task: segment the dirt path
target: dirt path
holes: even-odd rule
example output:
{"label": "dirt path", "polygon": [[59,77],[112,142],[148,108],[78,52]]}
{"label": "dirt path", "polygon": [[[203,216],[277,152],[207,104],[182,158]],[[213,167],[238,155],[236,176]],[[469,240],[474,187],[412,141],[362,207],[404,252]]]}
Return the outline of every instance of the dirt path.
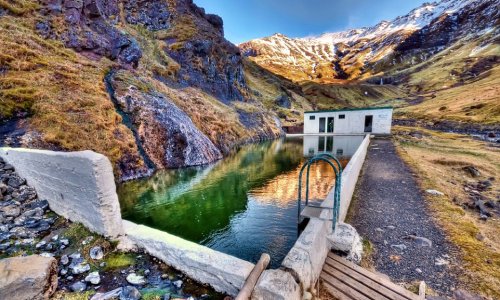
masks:
{"label": "dirt path", "polygon": [[411,171],[396,153],[394,145],[390,139],[374,139],[371,144],[363,170],[358,183],[348,222],[355,226],[361,236],[369,240],[373,247],[372,260],[376,270],[387,275],[395,282],[404,282],[425,281],[430,288],[442,295],[451,295],[457,282],[451,267],[455,262],[456,250],[450,243],[446,241],[443,233],[433,221],[426,206],[424,198]]}

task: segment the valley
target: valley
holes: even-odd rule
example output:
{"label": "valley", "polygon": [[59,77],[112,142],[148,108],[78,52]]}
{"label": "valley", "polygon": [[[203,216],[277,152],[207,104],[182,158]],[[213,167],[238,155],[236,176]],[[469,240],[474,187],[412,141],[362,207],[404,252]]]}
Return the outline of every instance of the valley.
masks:
{"label": "valley", "polygon": [[[363,227],[364,267],[380,270],[380,263],[393,280],[412,290],[418,278],[432,278],[429,294],[439,300],[464,289],[487,299],[500,298],[499,222],[500,210],[500,15],[500,0],[443,0],[426,3],[398,17],[371,26],[304,37],[292,37],[279,33],[234,45],[225,36],[224,19],[187,0],[0,0],[0,146],[57,151],[61,153],[90,150],[103,155],[110,160],[109,180],[119,219],[132,228],[138,244],[163,245],[141,237],[143,224],[151,226],[151,237],[187,238],[173,244],[185,246],[175,260],[184,268],[186,248],[220,250],[245,267],[257,262],[263,252],[274,254],[270,266],[280,268],[300,236],[296,218],[297,176],[308,155],[325,146],[325,139],[314,136],[314,144],[285,135],[303,133],[305,111],[393,106],[392,136],[369,145],[360,141],[355,162],[362,165],[368,148],[373,160],[369,163],[391,166],[382,174],[370,172],[372,183],[360,195],[383,197],[389,207],[407,199],[419,204],[418,211],[405,214],[412,207],[409,201],[391,213],[392,221],[411,216],[391,239],[414,248],[412,242],[398,240],[423,222],[438,244],[426,257],[429,274],[423,274],[417,260],[402,269],[400,259],[411,259],[411,252],[383,258],[381,254],[396,250],[380,236],[371,237],[384,215],[368,206],[358,221]],[[312,171],[321,184],[313,186],[319,200],[329,198],[333,175],[318,167]],[[218,292],[196,286],[196,294],[207,293],[219,298],[234,294],[247,277],[237,272],[238,283],[214,275],[231,288]],[[286,267],[269,271],[286,274],[301,292],[314,294],[315,287],[295,273],[291,276]],[[67,230],[85,231],[70,240],[78,248],[79,239],[92,233],[63,217],[56,225]],[[0,181],[1,210],[11,205],[16,192]],[[197,277],[162,273],[163,264],[154,273],[161,283]],[[32,250],[16,253],[9,229],[21,221],[11,217],[4,236],[14,257]],[[0,159],[6,185],[13,175],[14,167]],[[454,287],[442,287],[438,277],[448,271]],[[445,244],[447,260],[435,262],[434,255]],[[203,254],[193,264],[205,275]],[[141,254],[140,265],[153,266],[152,258]],[[381,178],[392,184],[389,190],[378,185]],[[114,241],[104,250],[115,253],[118,249]],[[109,243],[104,237],[95,235],[96,243]],[[75,180],[74,168],[58,168],[69,172]],[[406,180],[400,180],[397,166],[402,169]],[[65,289],[74,281],[65,278]],[[57,291],[64,300],[67,291]],[[357,181],[358,173],[350,171]],[[53,212],[47,211],[46,220]]]}

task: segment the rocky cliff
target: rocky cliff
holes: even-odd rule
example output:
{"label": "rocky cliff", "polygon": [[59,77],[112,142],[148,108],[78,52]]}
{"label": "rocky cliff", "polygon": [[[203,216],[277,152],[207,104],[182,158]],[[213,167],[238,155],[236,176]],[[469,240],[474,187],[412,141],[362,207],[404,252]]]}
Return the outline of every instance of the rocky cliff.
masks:
{"label": "rocky cliff", "polygon": [[259,72],[258,67],[248,68],[239,48],[224,39],[222,18],[207,13],[190,0],[13,0],[0,2],[0,33],[3,39],[0,45],[0,98],[0,143],[8,145],[65,150],[91,149],[109,156],[120,179],[126,179],[147,174],[157,168],[173,168],[210,163],[229,153],[238,144],[276,137],[282,134],[281,124],[274,105],[267,105],[269,98],[276,99],[289,90],[281,84],[286,80],[276,79],[266,82],[250,72]]}

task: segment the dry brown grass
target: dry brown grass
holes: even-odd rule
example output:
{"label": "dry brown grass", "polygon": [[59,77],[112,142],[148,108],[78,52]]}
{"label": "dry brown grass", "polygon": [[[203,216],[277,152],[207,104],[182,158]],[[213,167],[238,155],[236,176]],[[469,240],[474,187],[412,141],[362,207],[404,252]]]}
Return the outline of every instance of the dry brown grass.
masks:
{"label": "dry brown grass", "polygon": [[[0,35],[2,39],[0,46],[0,62],[7,70],[0,78],[0,109],[2,118],[8,118],[20,111],[26,111],[32,114],[29,123],[33,130],[40,133],[44,142],[65,150],[80,150],[89,149],[107,155],[115,165],[127,153],[132,163],[138,152],[131,132],[122,123],[121,117],[116,113],[113,104],[106,93],[103,78],[111,63],[104,59],[97,63],[64,48],[61,43],[51,40],[44,40],[34,32],[34,18],[24,18],[5,16],[0,19]],[[142,164],[137,159],[135,164]]]}
{"label": "dry brown grass", "polygon": [[[486,142],[477,141],[462,135],[433,132],[429,130],[419,129],[426,134],[422,139],[411,138],[400,133],[414,129],[409,128],[395,127],[397,148],[400,155],[415,171],[419,178],[422,189],[436,189],[443,192],[446,196],[438,197],[427,197],[428,203],[438,224],[445,230],[450,241],[460,249],[463,264],[457,267],[461,270],[460,279],[464,286],[492,299],[498,299],[500,295],[500,234],[500,221],[497,216],[490,218],[485,222],[479,220],[479,215],[476,211],[466,210],[458,204],[468,201],[468,196],[464,190],[463,185],[470,182],[475,182],[494,176],[498,182],[500,178],[500,149],[489,146]],[[472,179],[465,174],[460,168],[465,165],[473,165],[481,171],[481,177]],[[498,184],[494,183],[497,187],[482,194],[487,197],[494,200],[498,195]]]}

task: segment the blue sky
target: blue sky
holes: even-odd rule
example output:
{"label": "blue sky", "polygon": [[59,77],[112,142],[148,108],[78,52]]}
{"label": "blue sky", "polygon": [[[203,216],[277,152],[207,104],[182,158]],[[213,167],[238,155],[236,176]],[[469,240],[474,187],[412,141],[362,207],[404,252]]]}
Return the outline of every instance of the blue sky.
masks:
{"label": "blue sky", "polygon": [[206,12],[220,15],[223,19],[226,38],[234,43],[239,43],[253,39],[271,35],[278,32],[293,37],[301,37],[348,29],[374,25],[382,20],[390,20],[407,12],[425,2],[432,2],[428,0],[193,0],[199,6],[205,8]]}

